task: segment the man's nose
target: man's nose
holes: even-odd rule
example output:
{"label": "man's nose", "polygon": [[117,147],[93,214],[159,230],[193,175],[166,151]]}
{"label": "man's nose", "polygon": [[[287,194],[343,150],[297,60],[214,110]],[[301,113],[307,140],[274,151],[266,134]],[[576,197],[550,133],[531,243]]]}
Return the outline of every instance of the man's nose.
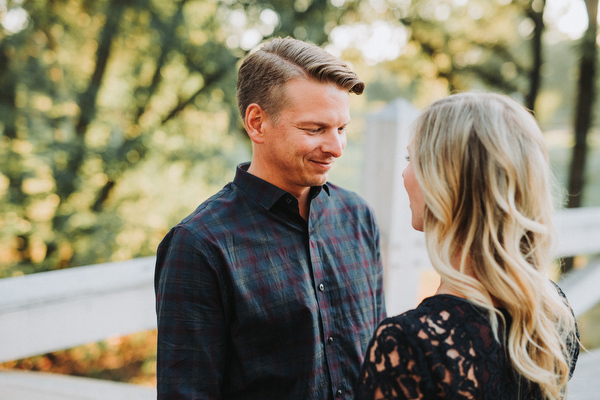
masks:
{"label": "man's nose", "polygon": [[346,141],[346,137],[344,132],[341,132],[336,129],[333,129],[327,132],[325,140],[322,147],[323,152],[330,153],[333,157],[337,158],[341,156],[345,147]]}

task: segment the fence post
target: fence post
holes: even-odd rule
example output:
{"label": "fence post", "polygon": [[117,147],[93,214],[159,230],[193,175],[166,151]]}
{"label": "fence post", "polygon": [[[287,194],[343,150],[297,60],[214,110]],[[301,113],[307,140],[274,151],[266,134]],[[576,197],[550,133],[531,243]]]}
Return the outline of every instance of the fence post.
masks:
{"label": "fence post", "polygon": [[409,201],[403,185],[402,172],[407,164],[405,157],[410,134],[409,127],[419,114],[419,110],[403,99],[396,99],[379,112],[367,117],[364,141],[364,153],[362,195],[374,208],[380,229],[382,254],[385,270],[385,286],[388,315],[394,315],[415,307],[420,295],[419,290],[422,272],[429,264],[424,244],[423,234],[412,229]]}

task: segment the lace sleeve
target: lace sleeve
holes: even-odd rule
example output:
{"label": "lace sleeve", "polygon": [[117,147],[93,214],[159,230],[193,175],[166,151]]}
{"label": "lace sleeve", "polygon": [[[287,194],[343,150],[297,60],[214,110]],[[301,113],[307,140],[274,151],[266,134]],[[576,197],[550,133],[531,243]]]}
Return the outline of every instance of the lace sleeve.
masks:
{"label": "lace sleeve", "polygon": [[433,394],[430,373],[427,367],[428,364],[421,348],[418,343],[420,339],[415,335],[407,334],[399,323],[387,320],[380,325],[368,348],[356,393],[356,399],[363,400],[418,399],[432,398]]}

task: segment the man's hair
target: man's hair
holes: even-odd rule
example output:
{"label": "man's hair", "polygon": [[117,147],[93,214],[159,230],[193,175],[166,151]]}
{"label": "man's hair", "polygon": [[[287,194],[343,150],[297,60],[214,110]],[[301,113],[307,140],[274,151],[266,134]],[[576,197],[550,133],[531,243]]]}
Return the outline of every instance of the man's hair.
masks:
{"label": "man's hair", "polygon": [[361,94],[366,86],[349,67],[341,60],[319,47],[305,42],[288,37],[284,39],[278,38],[264,44],[248,55],[243,62],[239,70],[237,86],[237,97],[239,112],[244,120],[247,107],[252,103],[256,103],[271,117],[276,118],[285,105],[285,84],[292,79],[297,78],[312,79],[319,82],[333,83],[345,89],[350,93]]}
{"label": "man's hair", "polygon": [[[547,270],[551,264],[554,231],[552,216],[554,209],[552,192],[553,180],[543,135],[531,113],[518,103],[506,96],[489,93],[461,93],[435,102],[421,114],[414,127],[414,136],[409,146],[410,157],[425,198],[424,229],[427,247],[433,266],[450,286],[489,311],[492,327],[498,328],[498,319],[505,319],[493,302],[495,298],[501,307],[506,309],[512,318],[505,345],[513,367],[522,377],[539,385],[544,399],[562,399],[569,375],[570,354],[565,343],[575,330],[575,322],[572,314],[547,276]],[[460,257],[460,270],[453,269],[452,260]],[[476,280],[463,273],[471,267]]]}

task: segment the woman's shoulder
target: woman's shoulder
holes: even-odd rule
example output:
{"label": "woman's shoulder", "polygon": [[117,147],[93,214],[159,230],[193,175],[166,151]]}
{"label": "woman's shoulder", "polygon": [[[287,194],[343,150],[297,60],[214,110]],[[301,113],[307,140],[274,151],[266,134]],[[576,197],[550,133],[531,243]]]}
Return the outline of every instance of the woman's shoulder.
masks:
{"label": "woman's shoulder", "polygon": [[396,326],[405,331],[415,332],[424,329],[430,331],[432,327],[450,328],[451,326],[456,324],[475,323],[479,325],[488,321],[486,314],[482,309],[465,299],[450,295],[443,294],[425,298],[416,308],[393,317],[389,317],[382,321],[380,325]]}
{"label": "woman's shoulder", "polygon": [[[437,295],[425,299],[414,309],[382,321],[376,330],[374,338],[376,343],[398,343],[413,355],[418,353],[429,359],[445,363],[446,354],[453,349],[463,349],[475,347],[473,353],[478,353],[497,346],[487,312],[465,299],[450,295]],[[464,354],[465,358],[470,358],[471,354]]]}
{"label": "woman's shoulder", "polygon": [[[382,398],[392,399],[397,386],[405,393],[418,393],[413,398],[434,398],[440,393],[447,393],[449,399],[464,398],[457,395],[456,387],[464,384],[463,392],[473,394],[481,389],[479,372],[476,377],[462,367],[475,365],[480,355],[480,347],[493,341],[482,324],[486,321],[480,314],[481,310],[468,301],[451,295],[437,295],[426,299],[416,308],[396,316],[387,318],[381,322],[367,351],[358,393],[361,393],[360,399],[372,399],[374,393],[383,392]],[[477,371],[483,371],[478,364]]]}

